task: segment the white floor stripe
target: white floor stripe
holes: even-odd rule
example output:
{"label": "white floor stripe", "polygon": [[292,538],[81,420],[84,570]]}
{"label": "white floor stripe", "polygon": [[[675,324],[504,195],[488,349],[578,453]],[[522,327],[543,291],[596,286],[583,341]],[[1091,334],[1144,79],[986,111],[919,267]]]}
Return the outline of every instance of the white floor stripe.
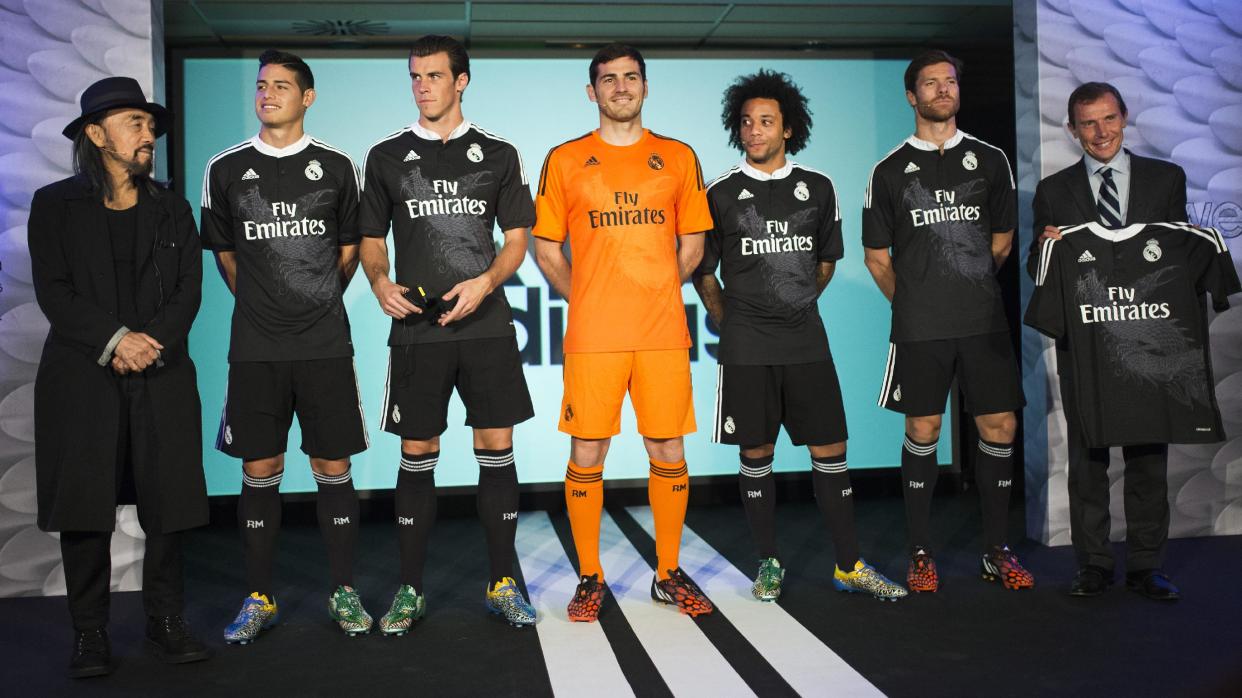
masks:
{"label": "white floor stripe", "polygon": [[[794,689],[804,696],[822,695],[845,696],[884,696],[881,692],[777,604],[762,603],[755,600],[749,591],[753,580],[733,566],[687,526],[683,531],[680,564],[736,628]],[[654,526],[650,507],[629,507],[627,511],[654,538]]]}
{"label": "white floor stripe", "polygon": [[681,614],[675,608],[650,600],[650,589],[653,570],[628,540],[610,516],[605,511],[601,524],[601,562],[610,588],[628,622],[664,680],[675,696],[754,696],[749,687],[689,617]]}
{"label": "white floor stripe", "polygon": [[516,549],[530,599],[538,614],[537,633],[554,694],[561,696],[579,695],[585,691],[594,696],[634,696],[633,691],[623,674],[611,647],[599,623],[572,623],[566,617],[566,606],[576,587],[577,576],[546,512],[524,512],[519,516]]}

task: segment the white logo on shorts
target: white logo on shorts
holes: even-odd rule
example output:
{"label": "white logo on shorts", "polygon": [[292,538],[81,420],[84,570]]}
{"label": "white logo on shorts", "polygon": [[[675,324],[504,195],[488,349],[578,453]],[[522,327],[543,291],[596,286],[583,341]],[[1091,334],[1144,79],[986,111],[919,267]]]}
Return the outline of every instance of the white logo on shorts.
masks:
{"label": "white logo on shorts", "polygon": [[480,145],[477,143],[472,143],[468,149],[466,155],[469,160],[475,163],[479,163],[484,159],[484,155]]}
{"label": "white logo on shorts", "polygon": [[793,193],[796,199],[800,201],[807,201],[810,196],[808,188],[804,181],[798,181],[796,184],[795,189]]}
{"label": "white logo on shorts", "polygon": [[310,180],[315,181],[321,179],[324,173],[318,160],[311,160],[308,164],[304,171],[305,176]]}
{"label": "white logo on shorts", "polygon": [[735,424],[733,419],[731,416],[727,416],[723,426],[724,431],[729,434],[733,434],[735,431]]}
{"label": "white logo on shorts", "polygon": [[391,414],[393,423],[399,423],[401,420],[401,416],[398,404],[394,404]]}
{"label": "white logo on shorts", "polygon": [[899,384],[893,392],[892,397],[894,402],[901,402],[901,388]]}
{"label": "white logo on shorts", "polygon": [[224,431],[224,440],[226,444],[233,444],[233,438],[231,430],[231,426],[226,425]]}
{"label": "white logo on shorts", "polygon": [[977,168],[978,162],[975,154],[971,151],[967,151],[962,160],[962,166],[967,170],[973,171]]}

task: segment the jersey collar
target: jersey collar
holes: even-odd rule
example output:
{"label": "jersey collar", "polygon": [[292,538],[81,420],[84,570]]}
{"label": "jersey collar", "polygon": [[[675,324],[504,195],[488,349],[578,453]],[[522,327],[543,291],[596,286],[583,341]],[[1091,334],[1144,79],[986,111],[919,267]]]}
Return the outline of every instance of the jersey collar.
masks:
{"label": "jersey collar", "polygon": [[[906,139],[906,143],[917,149],[927,151],[940,151],[940,147],[933,143],[920,139],[913,135]],[[944,150],[951,149],[960,143],[962,139],[968,135],[959,128],[943,145]]]}
{"label": "jersey collar", "polygon": [[748,163],[744,156],[741,163],[741,171],[746,175],[758,181],[766,181],[783,179],[789,175],[796,164],[792,159],[787,158],[785,165],[770,174],[757,169]]}
{"label": "jersey collar", "polygon": [[1144,223],[1138,223],[1117,229],[1111,229],[1107,228],[1095,221],[1091,221],[1086,224],[1088,229],[1097,236],[1106,240],[1113,242],[1120,242],[1134,237],[1149,224]]}
{"label": "jersey collar", "polygon": [[[411,132],[416,136],[422,139],[428,140],[441,141],[440,135],[424,127],[417,120],[409,126]],[[474,125],[468,120],[463,120],[462,123],[451,132],[447,140],[451,141],[465,134]]]}
{"label": "jersey collar", "polygon": [[257,135],[251,138],[251,142],[254,148],[262,154],[277,158],[287,157],[299,153],[307,147],[311,141],[311,136],[305,133],[298,141],[283,148],[279,148],[266,143]]}

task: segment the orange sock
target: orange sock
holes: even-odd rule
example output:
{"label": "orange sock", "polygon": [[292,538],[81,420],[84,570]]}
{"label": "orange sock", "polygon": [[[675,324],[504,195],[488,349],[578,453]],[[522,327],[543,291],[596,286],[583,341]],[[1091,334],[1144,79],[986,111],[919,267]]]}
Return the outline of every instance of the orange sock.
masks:
{"label": "orange sock", "polygon": [[654,519],[657,560],[657,578],[662,580],[668,577],[668,571],[677,568],[681,538],[689,494],[687,465],[684,460],[674,463],[667,463],[651,460],[648,485],[649,501]]}
{"label": "orange sock", "polygon": [[600,525],[603,505],[602,464],[594,467],[581,467],[569,461],[565,479],[565,495],[569,519],[579,564],[579,574],[583,576],[598,574],[601,582],[604,577],[599,557]]}

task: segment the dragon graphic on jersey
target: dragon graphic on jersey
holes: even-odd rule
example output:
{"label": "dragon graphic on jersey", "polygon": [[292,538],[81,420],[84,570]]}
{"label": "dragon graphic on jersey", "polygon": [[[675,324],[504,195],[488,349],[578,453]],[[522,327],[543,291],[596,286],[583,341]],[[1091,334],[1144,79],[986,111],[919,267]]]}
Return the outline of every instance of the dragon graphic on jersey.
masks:
{"label": "dragon graphic on jersey", "polygon": [[[933,235],[933,246],[939,253],[941,261],[940,272],[942,276],[956,276],[977,284],[989,284],[993,275],[994,260],[991,254],[990,236],[983,232],[979,220],[946,220],[926,224]],[[937,200],[936,193],[928,189],[917,179],[911,179],[902,194],[902,201],[907,210],[935,210],[942,207],[942,202]],[[977,178],[954,187],[949,190],[957,202],[966,202],[986,191],[986,179]]]}
{"label": "dragon graphic on jersey", "polygon": [[[332,315],[341,316],[345,312],[343,303],[339,302],[340,282],[337,270],[338,257],[334,240],[324,235],[303,235],[287,237],[274,237],[265,239],[264,253],[271,269],[282,282],[286,292],[307,305],[317,307],[328,306]],[[238,197],[238,212],[241,218],[258,223],[272,223],[277,221],[272,204],[263,197],[256,185]],[[299,216],[306,218],[322,218],[316,212],[332,205],[334,198],[333,189],[320,189],[297,198],[293,205]]]}
{"label": "dragon graphic on jersey", "polygon": [[[433,215],[424,216],[438,235],[433,237],[431,247],[438,272],[467,279],[476,277],[489,267],[495,256],[495,247],[491,229],[480,216],[469,214]],[[401,180],[400,187],[403,198],[407,199],[430,200],[440,198],[442,194],[436,191],[432,182],[424,177],[420,169],[415,168]],[[492,173],[488,171],[480,171],[464,175],[456,180],[458,185],[455,196],[468,197],[490,184]]]}
{"label": "dragon graphic on jersey", "polygon": [[[1202,351],[1196,350],[1186,328],[1172,318],[1097,323],[1104,336],[1110,363],[1117,374],[1167,390],[1170,396],[1183,405],[1208,405],[1206,371]],[[1094,306],[1109,306],[1108,282],[1092,269],[1076,281],[1075,297],[1077,303]],[[1134,289],[1133,303],[1146,302],[1160,285],[1177,280],[1178,273],[1176,265],[1155,270],[1128,285]]]}
{"label": "dragon graphic on jersey", "polygon": [[[756,255],[763,270],[763,276],[767,282],[765,302],[772,306],[784,307],[792,311],[803,311],[818,297],[815,279],[816,258],[814,254],[792,252],[788,253],[773,253]],[[752,204],[737,213],[736,226],[746,237],[756,241],[769,239],[766,220]],[[814,236],[813,224],[815,220],[816,208],[801,209],[785,218],[788,225],[786,236],[805,235]]]}

